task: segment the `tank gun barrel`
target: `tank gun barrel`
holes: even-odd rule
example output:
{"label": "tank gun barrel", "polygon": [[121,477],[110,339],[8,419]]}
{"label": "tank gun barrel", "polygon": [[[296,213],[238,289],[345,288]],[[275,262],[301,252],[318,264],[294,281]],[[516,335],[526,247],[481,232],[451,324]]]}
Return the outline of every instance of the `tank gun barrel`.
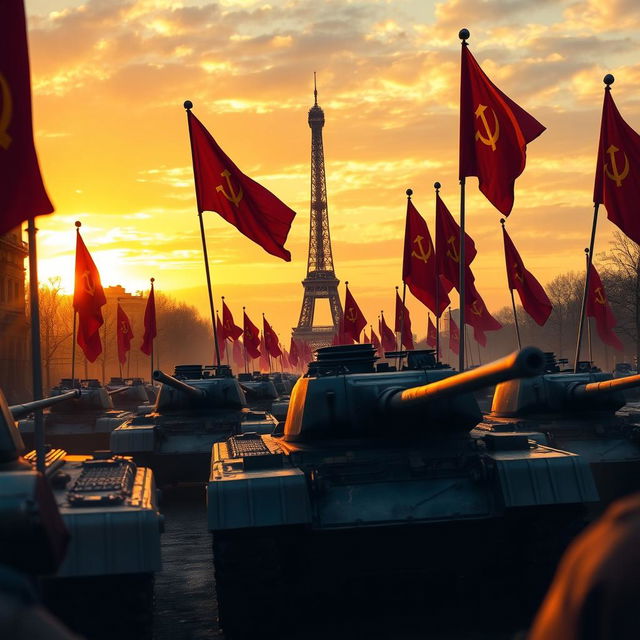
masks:
{"label": "tank gun barrel", "polygon": [[115,395],[119,394],[132,388],[129,386],[123,386],[111,390],[107,390],[108,395],[112,396]]}
{"label": "tank gun barrel", "polygon": [[398,389],[389,389],[380,397],[381,409],[395,411],[407,408],[416,408],[436,400],[445,399],[467,393],[512,379],[526,377],[531,377],[542,374],[544,369],[544,354],[537,347],[526,347],[507,356],[472,370],[465,371],[430,384],[404,390]]}
{"label": "tank gun barrel", "polygon": [[47,408],[70,399],[79,397],[81,393],[79,389],[75,389],[56,396],[52,396],[47,398],[26,403],[10,406],[9,409],[15,421],[18,420],[30,414],[35,410],[43,408]]}
{"label": "tank gun barrel", "polygon": [[170,376],[159,370],[155,370],[153,373],[153,379],[169,386],[184,393],[194,399],[203,399],[206,394],[204,390],[190,385],[172,376]]}
{"label": "tank gun barrel", "polygon": [[640,386],[640,374],[598,382],[579,384],[573,387],[569,391],[570,395],[575,399],[587,398],[591,398],[617,391],[622,391],[629,388]]}

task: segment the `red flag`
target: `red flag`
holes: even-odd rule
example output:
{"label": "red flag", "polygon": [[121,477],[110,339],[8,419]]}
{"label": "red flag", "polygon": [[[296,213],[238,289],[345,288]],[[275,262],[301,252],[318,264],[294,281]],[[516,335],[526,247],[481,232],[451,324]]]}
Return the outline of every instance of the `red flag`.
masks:
{"label": "red flag", "polygon": [[282,355],[277,335],[273,330],[263,313],[263,329],[264,343],[267,351],[271,357],[276,358]]}
{"label": "red flag", "polygon": [[297,367],[299,359],[299,352],[297,343],[293,337],[291,337],[290,343],[289,356],[289,360],[293,368]]}
{"label": "red flag", "polygon": [[126,355],[130,348],[131,340],[134,336],[130,322],[127,315],[118,302],[117,307],[117,337],[118,359],[121,364],[124,365],[126,361]]}
{"label": "red flag", "polygon": [[397,290],[396,290],[395,313],[395,332],[398,333],[402,332],[401,339],[401,343],[406,349],[413,350],[414,348],[409,311],[402,302]]}
{"label": "red flag", "polygon": [[199,121],[188,108],[187,113],[192,152],[197,203],[199,212],[214,211],[238,229],[241,233],[261,246],[268,252],[287,261],[291,260],[290,252],[283,247],[296,213],[265,188],[241,172],[222,150],[200,121]]}
{"label": "red flag", "polygon": [[232,355],[235,367],[237,371],[244,370],[245,365],[245,361],[243,351],[243,343],[239,340],[234,340],[232,344]]}
{"label": "red flag", "polygon": [[624,349],[622,344],[614,331],[617,321],[610,307],[602,282],[598,273],[593,264],[591,263],[589,279],[589,289],[586,308],[586,315],[595,318],[597,331],[600,338],[604,343],[620,351]]}
{"label": "red flag", "polygon": [[235,324],[231,311],[227,306],[223,297],[222,304],[222,316],[223,334],[225,339],[237,340],[243,335],[243,330]]}
{"label": "red flag", "polygon": [[524,309],[541,327],[545,324],[551,313],[553,307],[543,288],[534,276],[525,268],[522,260],[503,224],[503,234],[508,285],[511,290],[517,290]]}
{"label": "red flag", "polygon": [[104,322],[102,314],[101,307],[107,303],[101,283],[99,273],[83,241],[78,228],[77,227],[75,266],[75,281],[73,303],[74,311],[78,314],[77,335],[77,342],[90,362],[94,362],[102,350],[99,329]]}
{"label": "red flag", "polygon": [[640,244],[640,215],[638,215],[638,205],[640,201],[640,136],[622,118],[611,95],[610,86],[606,87],[604,99],[594,191],[594,203],[604,203],[609,220],[619,227],[623,233],[636,242]]}
{"label": "red flag", "polygon": [[451,312],[449,312],[449,348],[455,355],[459,355],[459,346],[460,338],[459,329],[452,317]]}
{"label": "red flag", "polygon": [[147,355],[151,355],[153,347],[153,341],[157,335],[154,285],[154,280],[152,277],[150,291],[147,302],[144,315],[144,333],[142,345],[140,346],[141,351]]}
{"label": "red flag", "polygon": [[367,323],[365,318],[347,286],[345,296],[343,333],[347,339],[351,338],[354,342],[359,342],[360,334]]}
{"label": "red flag", "polygon": [[403,280],[407,285],[412,294],[439,317],[449,304],[449,297],[441,284],[440,291],[436,291],[437,284],[441,281],[437,278],[437,265],[434,247],[427,225],[414,206],[411,200],[408,200],[405,233],[403,267]]}
{"label": "red flag", "polygon": [[465,323],[474,328],[474,337],[479,344],[486,347],[486,340],[485,331],[493,331],[501,329],[502,325],[490,314],[483,300],[478,292],[472,279],[473,277],[469,268],[468,271],[469,276],[466,283],[465,310]]}
{"label": "red flag", "polygon": [[363,343],[366,344],[370,344],[371,342],[369,337],[367,336],[366,332],[367,331],[363,332]]}
{"label": "red flag", "polygon": [[270,372],[270,361],[267,348],[265,342],[264,333],[260,339],[260,356],[259,363],[261,372]]}
{"label": "red flag", "polygon": [[371,332],[371,343],[374,347],[376,350],[377,354],[381,357],[385,356],[384,355],[380,341],[380,340],[375,332],[374,333],[373,327],[370,328]]}
{"label": "red flag", "polygon": [[526,162],[526,145],[540,135],[546,128],[499,90],[484,73],[464,42],[462,47],[460,123],[460,179],[470,176],[478,176],[480,190],[495,207],[507,217],[511,211],[514,201],[514,186],[516,178],[523,172]]}
{"label": "red flag", "polygon": [[[460,254],[460,228],[437,192],[436,197],[436,215],[437,273],[444,279],[446,284],[444,288],[447,293],[454,287],[458,290]],[[465,261],[467,269],[477,254],[474,242],[465,231]]]}
{"label": "red flag", "polygon": [[396,343],[395,336],[393,332],[388,326],[384,318],[384,315],[381,311],[381,315],[379,323],[379,328],[383,350],[383,352],[391,352],[396,350]]}
{"label": "red flag", "polygon": [[224,361],[226,349],[226,343],[225,332],[221,320],[216,310],[216,332],[220,362]]}
{"label": "red flag", "polygon": [[243,314],[243,340],[246,351],[253,360],[260,356],[260,334],[259,330],[251,321],[245,311]]}
{"label": "red flag", "polygon": [[39,167],[33,138],[29,63],[24,6],[22,0],[4,0],[0,6],[0,236],[27,220],[54,211],[45,189]]}
{"label": "red flag", "polygon": [[435,349],[437,342],[437,333],[436,328],[429,315],[428,322],[428,330],[426,340],[427,345]]}

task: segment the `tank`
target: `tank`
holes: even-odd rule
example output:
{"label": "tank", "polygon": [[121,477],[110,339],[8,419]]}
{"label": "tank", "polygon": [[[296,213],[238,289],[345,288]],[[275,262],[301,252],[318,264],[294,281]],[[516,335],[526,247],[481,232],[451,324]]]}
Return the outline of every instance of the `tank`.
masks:
{"label": "tank", "polygon": [[[370,344],[321,348],[308,374],[296,382],[284,426],[274,434],[240,433],[214,445],[207,494],[208,525],[213,535],[213,557],[221,627],[232,637],[256,637],[278,622],[283,601],[292,615],[327,596],[348,602],[338,594],[358,583],[367,586],[377,574],[385,577],[374,584],[390,585],[388,577],[420,572],[422,585],[432,585],[431,595],[473,599],[487,593],[541,594],[569,532],[583,516],[584,506],[598,499],[590,469],[579,455],[545,446],[516,434],[489,433],[475,438],[470,433],[482,419],[473,391],[514,377],[538,375],[543,369],[543,353],[532,347],[496,362],[459,374],[447,369],[376,370],[374,351]],[[530,579],[532,589],[522,588]]]}
{"label": "tank", "polygon": [[490,412],[478,428],[482,433],[521,433],[542,443],[576,453],[589,462],[599,491],[602,507],[619,497],[640,489],[640,420],[633,410],[624,411],[625,391],[640,388],[640,375],[614,378],[611,373],[589,371],[576,373],[570,372],[558,372],[551,361],[544,374],[530,378],[506,381],[497,386]]}
{"label": "tank", "polygon": [[107,387],[107,391],[111,397],[114,408],[121,410],[144,414],[150,411],[155,398],[151,401],[147,392],[147,386],[142,378],[122,378],[112,377]]}
{"label": "tank", "polygon": [[53,407],[56,403],[65,402],[69,395],[80,395],[80,390],[71,390],[62,401],[58,396],[9,408],[0,392],[0,562],[21,566],[37,578],[44,603],[70,628],[91,639],[122,638],[152,638],[153,574],[160,569],[160,535],[163,522],[156,505],[156,490],[151,470],[136,466],[130,459],[112,456],[106,451],[103,456],[69,455],[64,450],[54,449],[47,451],[44,476],[35,471],[35,453],[31,452],[20,458],[25,446],[13,419],[38,408]]}
{"label": "tank", "polygon": [[248,406],[253,409],[268,411],[279,421],[284,421],[289,406],[290,396],[296,377],[290,374],[277,372],[268,375],[257,372],[253,374],[239,374],[238,379],[245,394]]}
{"label": "tank", "polygon": [[[80,392],[79,397],[69,398],[66,394],[75,388],[70,379],[63,379],[60,384],[51,390],[52,397],[63,396],[67,399],[50,407],[44,414],[44,420],[47,444],[55,448],[61,448],[72,454],[84,454],[98,450],[109,449],[110,432],[132,416],[132,412],[115,409],[110,393],[98,380],[92,379],[76,381],[76,386]],[[27,449],[34,448],[34,419],[25,417],[19,421],[18,426]]]}
{"label": "tank", "polygon": [[138,463],[153,468],[160,486],[194,482],[207,483],[212,444],[245,431],[270,433],[278,423],[268,412],[251,410],[247,406],[245,395],[237,379],[233,377],[229,368],[224,366],[207,369],[199,365],[181,365],[176,368],[174,377],[159,371],[154,371],[154,379],[162,384],[155,404],[151,412],[146,415],[132,418],[113,431],[110,442],[111,449],[114,453],[132,455]]}

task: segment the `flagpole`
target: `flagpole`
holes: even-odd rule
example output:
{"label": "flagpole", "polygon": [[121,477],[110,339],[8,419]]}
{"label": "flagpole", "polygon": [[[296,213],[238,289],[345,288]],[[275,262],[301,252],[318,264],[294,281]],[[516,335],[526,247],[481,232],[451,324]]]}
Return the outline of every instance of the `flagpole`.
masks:
{"label": "flagpole", "polygon": [[[203,250],[210,309],[213,332],[215,351],[217,366],[221,364],[215,319],[214,303],[212,289],[208,255],[202,213],[199,209],[198,214]],[[193,151],[193,143],[190,126],[188,126],[192,158],[192,166],[194,174],[194,186],[196,177],[195,170],[196,160]],[[190,100],[186,100],[183,105],[187,113],[187,119],[189,113],[193,106],[193,104]]]}
{"label": "flagpole", "polygon": [[[245,336],[243,332],[243,345],[244,357],[245,369],[245,373],[249,374],[248,361],[248,355],[245,343],[246,336]],[[244,306],[242,307],[243,311],[243,330],[244,328],[244,319],[246,315],[245,311],[246,307]]]}
{"label": "flagpole", "polygon": [[[440,347],[439,343],[440,337],[439,335],[440,331],[439,299],[440,293],[440,277],[437,267],[438,263],[436,259],[436,308],[435,312],[436,322],[436,363],[439,362],[439,357]],[[435,212],[437,216],[437,200],[441,186],[441,183],[436,181],[434,184],[436,198],[435,199]]]}
{"label": "flagpole", "polygon": [[75,371],[76,349],[77,313],[74,309],[73,316],[72,343],[72,355],[71,372],[72,388],[75,388]]}
{"label": "flagpole", "polygon": [[265,324],[265,315],[263,311],[262,315],[263,319],[263,326],[264,346],[265,350],[266,350],[268,362],[269,374],[273,373],[272,372],[270,355],[268,347],[267,348],[266,334],[264,330]]}
{"label": "flagpole", "polygon": [[[588,347],[589,359],[590,363],[593,363],[592,346],[592,339],[591,328],[590,317],[586,317],[587,330],[588,342]],[[585,249],[585,256],[587,264],[587,271],[589,268],[589,253],[588,249]]]}

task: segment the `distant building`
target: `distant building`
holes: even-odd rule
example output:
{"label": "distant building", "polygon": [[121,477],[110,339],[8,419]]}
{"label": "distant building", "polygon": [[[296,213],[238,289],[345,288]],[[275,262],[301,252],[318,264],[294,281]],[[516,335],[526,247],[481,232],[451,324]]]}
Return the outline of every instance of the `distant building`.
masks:
{"label": "distant building", "polygon": [[5,235],[0,235],[0,387],[7,397],[10,404],[31,399],[31,368],[29,360],[29,325],[27,320],[25,290],[25,270],[24,261],[28,254],[28,245],[22,239],[20,226]]}

